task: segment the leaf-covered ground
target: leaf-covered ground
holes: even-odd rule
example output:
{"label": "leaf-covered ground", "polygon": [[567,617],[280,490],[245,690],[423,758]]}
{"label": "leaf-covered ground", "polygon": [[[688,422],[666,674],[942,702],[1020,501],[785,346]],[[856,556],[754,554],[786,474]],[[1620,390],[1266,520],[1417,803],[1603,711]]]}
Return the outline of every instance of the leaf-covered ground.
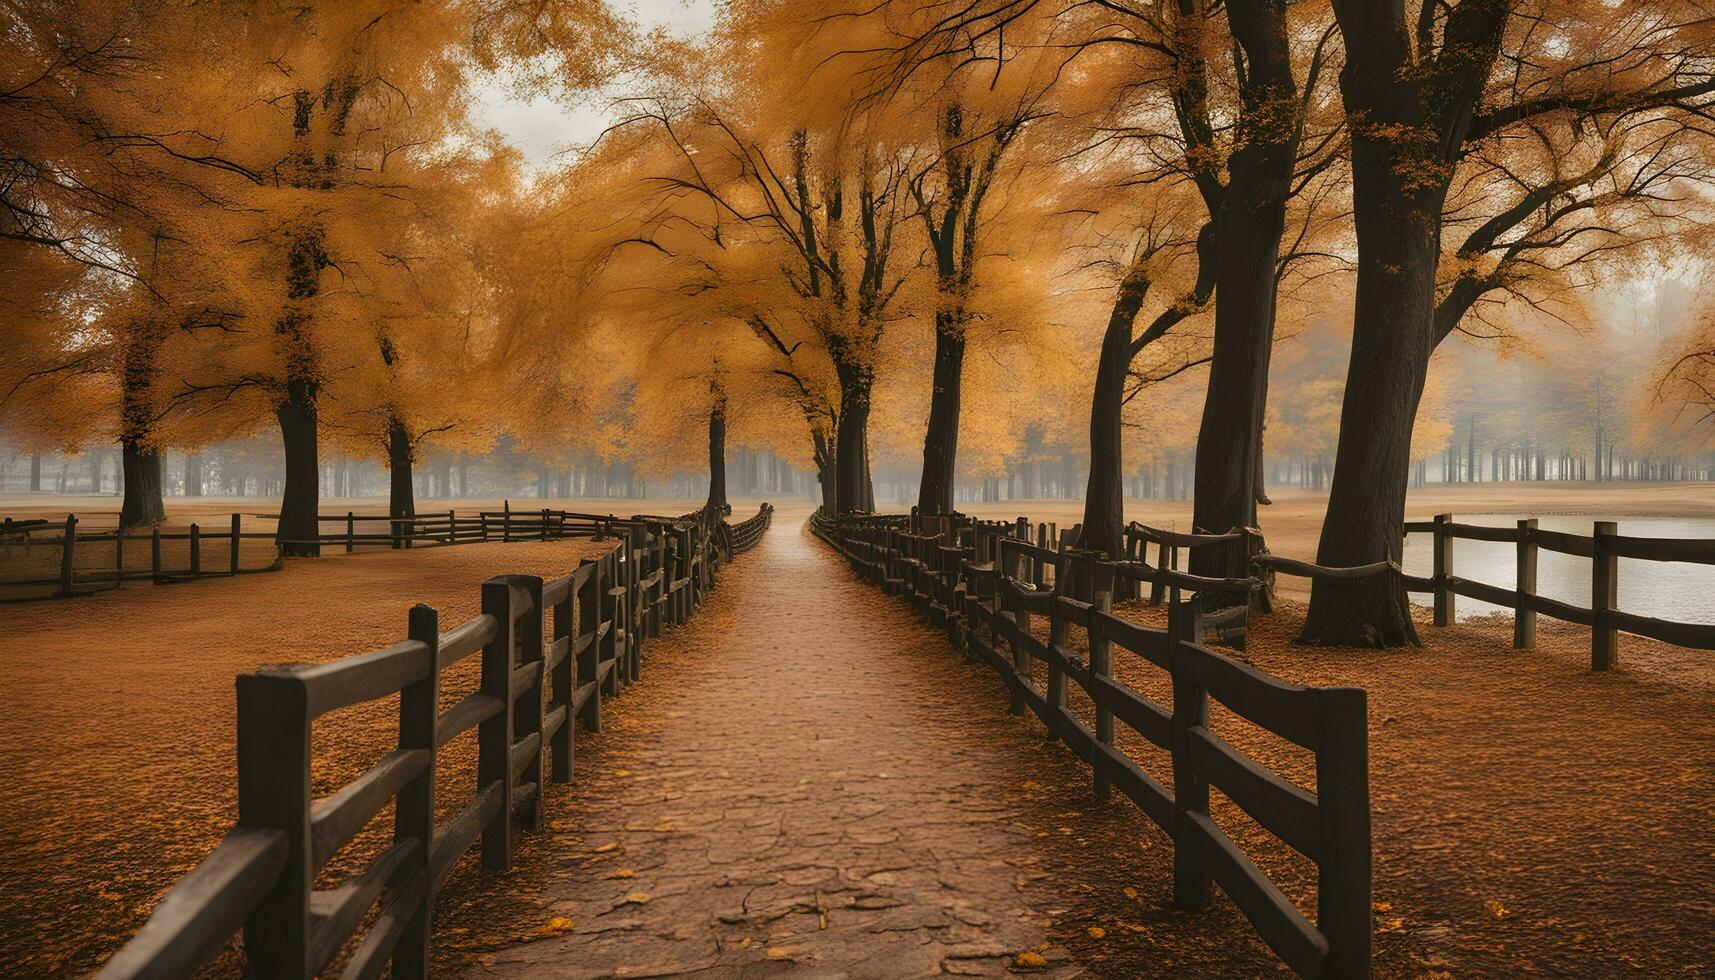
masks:
{"label": "leaf-covered ground", "polygon": [[[497,573],[561,575],[610,545],[577,540],[370,552],[291,562],[280,572],[162,586],[136,585],[90,597],[0,606],[0,787],[0,975],[31,976],[85,973],[140,926],[157,896],[213,848],[236,816],[234,676],[267,663],[330,661],[381,647],[405,637],[407,609],[418,601],[437,607],[445,630],[479,612],[479,584]],[[315,792],[326,793],[371,765],[397,738],[395,700],[338,711],[315,728]],[[474,783],[474,739],[451,742],[441,757],[438,797],[449,805],[468,800]],[[385,814],[329,870],[335,876],[391,831]],[[450,669],[442,687],[449,702],[476,686],[476,659]]]}

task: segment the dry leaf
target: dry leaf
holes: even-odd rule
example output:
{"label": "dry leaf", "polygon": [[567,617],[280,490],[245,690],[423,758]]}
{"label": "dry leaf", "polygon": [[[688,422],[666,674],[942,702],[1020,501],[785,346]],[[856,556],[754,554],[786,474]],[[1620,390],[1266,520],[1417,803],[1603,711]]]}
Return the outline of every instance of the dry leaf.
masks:
{"label": "dry leaf", "polygon": [[1040,953],[1033,951],[1025,951],[1017,954],[1014,961],[1014,966],[1022,968],[1042,968],[1047,966],[1047,961]]}
{"label": "dry leaf", "polygon": [[1102,927],[1096,926],[1090,926],[1087,931],[1091,938],[1100,939],[1105,937],[1106,931]]}

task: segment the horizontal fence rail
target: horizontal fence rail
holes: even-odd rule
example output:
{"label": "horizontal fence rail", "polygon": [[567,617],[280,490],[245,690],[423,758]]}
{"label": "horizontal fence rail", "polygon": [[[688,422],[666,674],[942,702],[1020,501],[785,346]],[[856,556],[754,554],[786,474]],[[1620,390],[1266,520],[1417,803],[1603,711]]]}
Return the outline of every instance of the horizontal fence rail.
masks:
{"label": "horizontal fence rail", "polygon": [[[1495,527],[1455,522],[1452,514],[1440,514],[1431,521],[1406,522],[1404,532],[1431,534],[1433,567],[1431,577],[1407,577],[1406,584],[1412,592],[1432,594],[1435,626],[1450,626],[1456,619],[1456,597],[1463,596],[1514,610],[1514,648],[1525,649],[1535,647],[1537,614],[1591,628],[1591,670],[1608,670],[1618,664],[1618,632],[1625,632],[1688,648],[1715,650],[1715,625],[1678,622],[1624,612],[1617,608],[1619,558],[1715,565],[1715,540],[1664,538],[1621,535],[1615,522],[1595,521],[1589,536],[1540,529],[1536,519],[1521,519],[1512,527]],[[1591,603],[1587,608],[1544,597],[1537,592],[1538,555],[1542,550],[1591,560]],[[1516,550],[1515,579],[1511,588],[1466,579],[1455,574],[1454,542],[1460,539],[1513,544]]]}
{"label": "horizontal fence rail", "polygon": [[[1095,793],[1104,800],[1117,787],[1174,841],[1174,902],[1189,909],[1208,904],[1211,882],[1222,888],[1286,965],[1305,977],[1366,977],[1371,961],[1371,850],[1366,693],[1356,688],[1309,688],[1285,682],[1197,643],[1198,629],[1220,626],[1201,612],[1195,598],[1207,595],[1242,604],[1260,588],[1259,580],[1199,577],[1137,560],[1110,561],[1076,550],[1077,530],[1062,534],[1046,525],[979,521],[964,517],[829,517],[817,514],[811,529],[842,554],[859,574],[891,593],[908,598],[972,657],[995,669],[1009,689],[1014,714],[1027,708],[1094,772]],[[1209,815],[1210,787],[1217,788],[1283,845],[1305,856],[1319,868],[1316,917],[1313,923]],[[1306,790],[1226,742],[1211,722],[1211,702],[1314,755],[1316,786]],[[1111,614],[1115,596],[1137,596],[1145,583],[1165,591],[1171,600],[1168,630],[1140,626]],[[1115,653],[1129,654],[1163,672],[1171,684],[1172,704],[1163,705],[1114,677]],[[1170,786],[1149,775],[1115,743],[1115,723],[1132,730],[1167,758],[1173,773]],[[1068,683],[1082,689],[1093,706],[1093,728],[1068,709]],[[1173,547],[1201,546],[1204,541],[1157,536],[1133,536]],[[1075,629],[1087,636],[1087,659],[1068,644]],[[1047,623],[1046,640],[1032,627],[1038,616]],[[1035,681],[1035,664],[1046,666],[1046,684]],[[1243,534],[1211,536],[1233,543]]]}
{"label": "horizontal fence rail", "polygon": [[[685,623],[713,586],[716,569],[732,553],[717,537],[757,541],[772,519],[766,503],[756,516],[732,528],[702,512],[679,518],[615,520],[608,529],[618,539],[613,549],[555,580],[511,574],[482,583],[480,615],[449,630],[441,629],[436,610],[420,603],[409,611],[407,638],[383,649],[325,664],[267,668],[237,677],[238,824],[210,855],[160,899],[145,926],[97,974],[102,979],[184,977],[221,953],[241,930],[248,976],[302,980],[342,959],[345,977],[425,977],[428,969],[434,898],[462,854],[477,847],[484,870],[503,871],[512,867],[515,832],[543,827],[543,783],[571,781],[576,727],[600,731],[603,702],[640,678],[643,643],[665,624]],[[357,778],[320,800],[310,796],[311,724],[331,711],[396,695],[398,699],[398,745]],[[435,776],[439,750],[467,735],[478,741],[477,788],[454,817],[436,823]],[[318,871],[392,803],[393,843],[334,888],[315,890]],[[439,710],[443,672],[469,657],[480,657],[480,683],[449,708]]]}

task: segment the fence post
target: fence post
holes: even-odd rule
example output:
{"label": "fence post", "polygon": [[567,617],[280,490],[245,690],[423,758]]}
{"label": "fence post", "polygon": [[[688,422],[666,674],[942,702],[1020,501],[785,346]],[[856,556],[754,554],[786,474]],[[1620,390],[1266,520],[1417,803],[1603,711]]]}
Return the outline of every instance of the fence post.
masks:
{"label": "fence post", "polygon": [[532,671],[529,683],[511,707],[515,714],[513,737],[515,743],[537,736],[536,744],[514,781],[518,786],[533,785],[534,792],[523,818],[524,827],[537,832],[542,827],[543,795],[541,730],[543,713],[543,624],[542,592],[543,580],[538,576],[506,576],[509,582],[529,596],[529,608],[518,616],[518,664],[512,669]]}
{"label": "fence post", "polygon": [[[1018,683],[1012,686],[1009,712],[1014,715],[1023,715],[1026,706],[1021,685],[1029,682],[1031,674],[1029,652],[1024,639],[1029,637],[1031,616],[1027,608],[1022,605],[1013,612],[1015,632],[1011,646],[1014,672]],[[1014,551],[1011,568],[1008,573],[1009,582],[999,584],[1000,610],[1004,612],[1009,598],[1019,582],[1024,579],[1024,573],[1028,559],[1023,550]],[[1023,539],[1025,545],[1029,543],[1028,524],[1021,524],[1024,530]]]}
{"label": "fence post", "polygon": [[1515,649],[1532,649],[1536,643],[1537,612],[1530,603],[1536,596],[1537,583],[1538,545],[1536,536],[1538,521],[1534,519],[1522,519],[1517,522],[1518,538],[1516,557],[1516,586],[1518,595],[1515,616],[1513,645]]}
{"label": "fence post", "polygon": [[392,976],[404,980],[421,980],[427,976],[432,922],[433,897],[430,870],[435,824],[434,787],[437,761],[436,726],[438,707],[438,613],[434,608],[419,603],[410,609],[408,617],[408,637],[426,645],[428,670],[426,677],[401,689],[399,717],[399,749],[429,753],[426,769],[400,789],[395,806],[394,841],[416,840],[420,847],[412,869],[423,883],[393,954]]}
{"label": "fence post", "polygon": [[1059,548],[1059,557],[1055,565],[1055,582],[1050,605],[1050,654],[1047,683],[1047,700],[1049,709],[1064,715],[1066,711],[1066,678],[1064,672],[1059,669],[1058,650],[1065,647],[1069,624],[1057,601],[1060,596],[1069,595],[1064,590],[1076,576],[1071,573],[1070,564],[1073,559],[1067,554],[1063,540]]}
{"label": "fence post", "polygon": [[67,514],[62,547],[62,556],[60,574],[61,593],[67,596],[73,592],[77,517],[73,514]]}
{"label": "fence post", "polygon": [[596,574],[599,583],[598,592],[601,623],[607,627],[599,642],[598,671],[605,665],[609,673],[600,686],[603,694],[610,697],[618,694],[619,666],[617,659],[617,635],[620,625],[617,614],[617,601],[612,592],[614,578],[615,552],[611,551],[599,560]]}
{"label": "fence post", "polygon": [[348,511],[346,525],[346,552],[350,553],[354,550],[355,542],[355,518],[353,512]]}
{"label": "fence post", "polygon": [[545,542],[548,538],[549,510],[545,507],[541,513],[541,524],[539,530],[539,539]]}
{"label": "fence post", "polygon": [[253,977],[299,980],[309,976],[309,903],[314,873],[310,834],[310,721],[306,689],[301,681],[280,669],[241,675],[236,680],[238,763],[239,827],[283,831],[288,844],[285,866],[244,927],[245,956]]}
{"label": "fence post", "polygon": [[240,569],[241,516],[235,512],[231,517],[231,549],[229,565],[230,574],[236,577]]}
{"label": "fence post", "polygon": [[121,523],[115,530],[115,568],[114,583],[116,589],[123,585],[124,570],[124,553],[125,527]]}
{"label": "fence post", "polygon": [[[1152,606],[1157,606],[1161,604],[1165,595],[1165,582],[1164,577],[1157,575],[1152,582],[1148,603]],[[1165,571],[1170,569],[1172,565],[1168,543],[1164,540],[1158,543],[1157,562],[1156,567],[1158,571]],[[1147,543],[1143,546],[1147,549]]]}
{"label": "fence post", "polygon": [[[1097,613],[1111,613],[1114,588],[1113,570],[1099,563],[1095,563],[1093,574],[1093,606],[1088,634],[1091,673],[1096,677],[1111,678],[1113,673],[1112,644]],[[1106,802],[1111,794],[1107,770],[1107,755],[1099,749],[1092,753],[1092,767],[1094,771],[1094,791],[1097,799]],[[1112,713],[1097,700],[1095,708],[1095,739],[1099,746],[1111,747],[1114,741],[1114,726]]]}
{"label": "fence post", "polygon": [[161,532],[158,524],[152,528],[151,539],[151,566],[152,580],[156,582],[160,581],[162,577],[161,543]]}
{"label": "fence post", "polygon": [[[1171,721],[1171,751],[1175,800],[1174,905],[1183,908],[1203,908],[1210,900],[1210,879],[1207,871],[1198,864],[1190,849],[1179,844],[1188,834],[1189,815],[1208,816],[1209,784],[1197,774],[1192,765],[1189,746],[1191,728],[1208,726],[1209,712],[1207,692],[1175,668],[1172,673],[1173,707]],[[1192,602],[1174,598],[1169,608],[1169,665],[1176,665],[1182,645],[1193,640],[1195,611]]]}
{"label": "fence post", "polygon": [[1439,514],[1434,517],[1433,538],[1433,624],[1441,628],[1452,625],[1456,617],[1456,596],[1447,580],[1454,574],[1454,539],[1447,529],[1452,522],[1452,514]]}
{"label": "fence post", "polygon": [[505,577],[497,577],[484,582],[481,588],[481,611],[497,620],[495,636],[482,651],[480,691],[499,701],[503,709],[479,724],[478,794],[498,781],[500,787],[501,805],[496,815],[482,832],[482,867],[492,871],[510,871],[512,855],[511,825],[513,801],[513,781],[510,775],[510,754],[513,741],[514,716],[510,691],[515,622],[512,603],[512,585]]}
{"label": "fence post", "polygon": [[200,526],[194,523],[189,527],[189,550],[190,572],[192,579],[200,577],[201,573],[200,538]]}
{"label": "fence post", "polygon": [[1328,941],[1326,976],[1361,978],[1370,976],[1372,931],[1371,836],[1367,744],[1367,695],[1363,689],[1342,687],[1316,690],[1317,717],[1316,784],[1320,833],[1319,885],[1317,927]]}
{"label": "fence post", "polygon": [[641,540],[644,530],[640,525],[632,525],[625,545],[627,576],[628,631],[627,635],[630,659],[629,676],[632,682],[636,682],[640,677],[641,658],[645,629],[643,622],[645,615],[642,604],[641,585],[645,550]]}
{"label": "fence post", "polygon": [[1591,670],[1596,671],[1608,670],[1617,665],[1617,630],[1606,622],[1605,614],[1617,608],[1617,556],[1613,550],[1612,538],[1617,534],[1617,522],[1601,521],[1593,524],[1592,545],[1592,609],[1593,617]]}
{"label": "fence post", "polygon": [[[579,569],[589,569],[577,600],[578,629],[576,642],[583,642],[588,638],[583,650],[578,654],[574,680],[574,691],[587,683],[595,682],[599,676],[599,643],[595,637],[600,625],[600,576],[598,559],[583,559]],[[581,717],[587,731],[600,732],[602,688],[597,683],[584,706]]]}
{"label": "fence post", "polygon": [[551,778],[558,783],[570,782],[574,756],[574,730],[577,720],[571,713],[575,692],[574,658],[572,654],[577,633],[574,617],[574,589],[568,588],[565,597],[553,607],[552,624],[553,643],[566,643],[567,653],[553,669],[551,679],[551,704],[564,710],[566,716],[551,740]]}
{"label": "fence post", "polygon": [[502,525],[503,533],[502,542],[510,542],[511,518],[509,500],[503,500],[503,520]]}

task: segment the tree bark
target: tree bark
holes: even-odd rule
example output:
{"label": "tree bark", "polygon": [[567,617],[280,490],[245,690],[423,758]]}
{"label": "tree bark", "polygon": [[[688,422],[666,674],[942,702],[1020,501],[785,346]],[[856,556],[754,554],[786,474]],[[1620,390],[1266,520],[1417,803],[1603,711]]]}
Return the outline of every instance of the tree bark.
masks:
{"label": "tree bark", "polygon": [[873,491],[868,456],[867,429],[873,380],[866,366],[835,362],[841,390],[840,415],[836,432],[835,471],[835,513],[841,514],[873,512],[874,507]]}
{"label": "tree bark", "polygon": [[730,512],[726,491],[725,443],[726,423],[724,403],[718,401],[710,410],[708,425],[708,446],[709,488],[706,506],[709,511],[718,516]]}
{"label": "tree bark", "polygon": [[918,503],[919,513],[927,515],[944,515],[954,512],[954,480],[961,407],[962,369],[966,340],[956,314],[950,311],[937,311],[936,346],[933,376],[933,389],[924,445],[923,464]]}
{"label": "tree bark", "polygon": [[413,471],[415,452],[410,436],[402,420],[395,415],[390,415],[388,423],[388,461],[390,477],[389,511],[394,539],[393,548],[402,547],[401,537],[410,533],[415,514]]}
{"label": "tree bark", "polygon": [[33,453],[30,459],[30,466],[29,487],[31,492],[40,492],[42,484],[42,455],[38,453]]}
{"label": "tree bark", "polygon": [[1119,287],[1101,347],[1092,399],[1090,423],[1090,462],[1080,547],[1118,558],[1123,542],[1123,490],[1122,417],[1126,381],[1133,352],[1132,327],[1151,284],[1142,263],[1136,263]]}
{"label": "tree bark", "polygon": [[185,472],[185,496],[202,496],[204,492],[203,456],[199,453],[192,453],[186,457]]}
{"label": "tree bark", "polygon": [[[1242,48],[1249,72],[1239,130],[1240,145],[1228,159],[1229,177],[1218,222],[1216,279],[1220,298],[1216,306],[1212,363],[1195,454],[1194,530],[1215,533],[1254,526],[1261,483],[1261,440],[1274,328],[1280,243],[1297,157],[1299,105],[1283,7],[1257,0],[1228,0],[1227,14],[1232,34]],[[1247,572],[1248,548],[1243,540],[1190,550],[1192,572],[1215,577],[1242,577]]]}
{"label": "tree bark", "polygon": [[131,527],[161,523],[164,519],[162,459],[158,450],[133,439],[123,439],[122,444],[122,475],[124,495],[120,520],[121,527]]}
{"label": "tree bark", "polygon": [[276,408],[283,441],[285,478],[276,537],[284,554],[291,556],[319,556],[318,534],[319,482],[316,385],[299,377],[287,382],[286,396]]}

